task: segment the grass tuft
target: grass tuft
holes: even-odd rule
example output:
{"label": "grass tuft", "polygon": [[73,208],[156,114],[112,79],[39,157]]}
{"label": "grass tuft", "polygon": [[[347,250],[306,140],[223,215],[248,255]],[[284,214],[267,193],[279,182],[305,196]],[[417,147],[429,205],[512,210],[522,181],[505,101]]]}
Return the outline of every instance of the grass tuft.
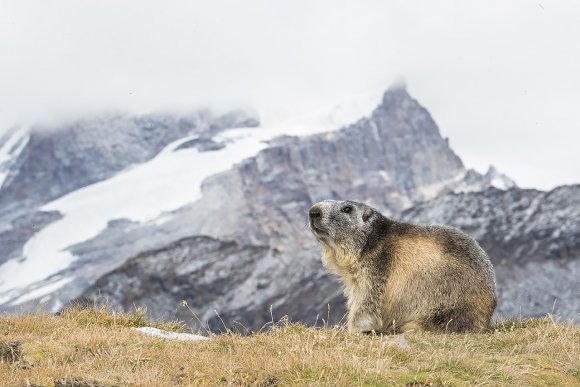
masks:
{"label": "grass tuft", "polygon": [[185,332],[185,324],[177,321],[151,321],[146,318],[147,312],[146,308],[137,307],[132,311],[128,313],[123,313],[117,312],[106,306],[93,305],[89,307],[75,306],[68,307],[59,313],[60,318],[71,320],[76,322],[80,325],[110,327],[143,327],[148,326],[175,332]]}

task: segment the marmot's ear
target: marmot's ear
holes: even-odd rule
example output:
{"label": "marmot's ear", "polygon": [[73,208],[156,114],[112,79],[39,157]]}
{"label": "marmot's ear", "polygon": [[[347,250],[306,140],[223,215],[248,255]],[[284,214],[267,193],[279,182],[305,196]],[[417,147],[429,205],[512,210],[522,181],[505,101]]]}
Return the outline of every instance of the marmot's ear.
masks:
{"label": "marmot's ear", "polygon": [[367,222],[369,218],[373,215],[374,211],[372,208],[368,207],[364,209],[363,216],[363,221]]}

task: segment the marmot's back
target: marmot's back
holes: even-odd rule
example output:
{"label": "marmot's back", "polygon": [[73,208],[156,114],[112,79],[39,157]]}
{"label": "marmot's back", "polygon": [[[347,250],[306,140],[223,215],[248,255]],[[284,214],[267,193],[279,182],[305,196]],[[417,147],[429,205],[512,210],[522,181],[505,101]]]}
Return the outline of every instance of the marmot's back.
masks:
{"label": "marmot's back", "polygon": [[422,226],[393,222],[394,226],[387,240],[392,238],[392,261],[385,279],[385,315],[400,323],[402,331],[407,323],[410,328],[428,330],[458,332],[483,330],[488,327],[496,305],[495,286],[495,275],[490,260],[474,239],[454,228],[442,226]]}

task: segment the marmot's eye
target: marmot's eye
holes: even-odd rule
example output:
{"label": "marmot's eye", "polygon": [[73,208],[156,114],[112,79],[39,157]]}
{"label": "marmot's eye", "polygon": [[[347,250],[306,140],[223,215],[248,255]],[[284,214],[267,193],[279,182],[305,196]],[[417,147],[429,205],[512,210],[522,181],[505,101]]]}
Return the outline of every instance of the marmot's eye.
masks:
{"label": "marmot's eye", "polygon": [[352,209],[352,207],[350,206],[346,206],[344,207],[340,210],[344,213],[350,213]]}

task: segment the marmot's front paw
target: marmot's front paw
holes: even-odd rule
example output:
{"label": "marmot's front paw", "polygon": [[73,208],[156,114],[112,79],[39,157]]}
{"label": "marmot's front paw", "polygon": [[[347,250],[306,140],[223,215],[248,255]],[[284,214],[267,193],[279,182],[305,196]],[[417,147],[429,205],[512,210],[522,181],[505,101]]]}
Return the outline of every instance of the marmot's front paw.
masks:
{"label": "marmot's front paw", "polygon": [[372,316],[367,314],[368,315],[360,315],[356,317],[351,321],[349,325],[349,329],[351,333],[373,333],[380,332],[382,327],[382,323]]}

